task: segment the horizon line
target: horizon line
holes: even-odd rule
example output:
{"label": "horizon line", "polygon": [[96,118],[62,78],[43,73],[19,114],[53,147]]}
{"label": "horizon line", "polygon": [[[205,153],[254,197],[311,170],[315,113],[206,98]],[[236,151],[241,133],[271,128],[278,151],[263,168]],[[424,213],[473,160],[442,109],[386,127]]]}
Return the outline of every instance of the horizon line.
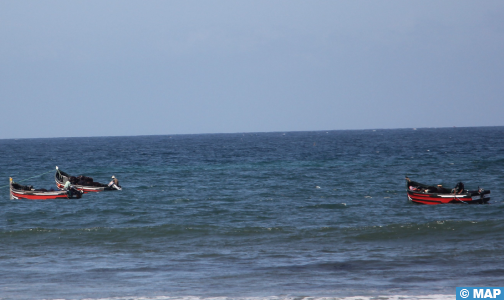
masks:
{"label": "horizon line", "polygon": [[356,129],[332,129],[310,130],[300,130],[280,131],[276,130],[272,131],[255,131],[233,132],[219,132],[195,133],[153,134],[124,135],[82,136],[70,136],[48,137],[29,137],[25,138],[21,137],[17,138],[0,138],[0,140],[13,140],[36,139],[49,139],[72,138],[101,138],[132,137],[138,137],[161,136],[169,136],[192,135],[201,135],[224,134],[246,134],[269,133],[277,133],[320,132],[327,131],[325,132],[334,131],[356,131],[379,130],[404,130],[409,129],[413,130],[424,129],[437,129],[460,128],[472,128],[495,127],[504,127],[504,125],[487,125],[485,126],[457,126],[425,127],[411,127],[389,128],[378,128]]}

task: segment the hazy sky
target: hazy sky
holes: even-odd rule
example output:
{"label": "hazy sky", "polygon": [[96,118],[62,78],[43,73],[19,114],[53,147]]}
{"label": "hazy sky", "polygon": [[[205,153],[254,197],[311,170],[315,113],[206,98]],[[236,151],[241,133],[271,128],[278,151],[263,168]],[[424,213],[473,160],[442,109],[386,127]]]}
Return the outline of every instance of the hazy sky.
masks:
{"label": "hazy sky", "polygon": [[0,0],[0,138],[136,135],[320,130],[504,125],[504,1],[427,0],[415,1],[298,1],[294,0],[172,1],[47,1]]}

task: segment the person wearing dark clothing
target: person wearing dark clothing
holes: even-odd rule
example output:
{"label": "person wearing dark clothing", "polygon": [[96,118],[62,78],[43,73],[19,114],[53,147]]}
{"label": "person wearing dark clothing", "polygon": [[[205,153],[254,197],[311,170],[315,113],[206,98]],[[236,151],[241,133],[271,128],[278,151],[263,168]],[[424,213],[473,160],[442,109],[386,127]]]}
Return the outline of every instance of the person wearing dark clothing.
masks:
{"label": "person wearing dark clothing", "polygon": [[461,182],[457,183],[457,184],[453,190],[454,194],[460,194],[464,192],[464,184]]}

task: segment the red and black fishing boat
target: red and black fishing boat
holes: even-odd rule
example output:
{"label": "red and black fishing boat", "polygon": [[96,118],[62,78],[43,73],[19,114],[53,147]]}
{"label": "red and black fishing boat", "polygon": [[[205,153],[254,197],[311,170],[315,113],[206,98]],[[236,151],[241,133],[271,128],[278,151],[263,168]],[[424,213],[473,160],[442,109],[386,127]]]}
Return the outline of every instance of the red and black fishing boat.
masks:
{"label": "red and black fishing boat", "polygon": [[480,204],[487,203],[491,198],[487,196],[490,194],[490,190],[484,190],[480,188],[474,191],[465,190],[463,183],[459,182],[454,189],[447,189],[439,185],[434,186],[423,184],[413,181],[406,177],[406,186],[408,198],[411,201],[415,203],[431,205],[451,203]]}
{"label": "red and black fishing boat", "polygon": [[77,176],[72,176],[62,171],[56,166],[55,180],[56,184],[59,189],[64,189],[64,185],[69,180],[73,187],[85,193],[90,192],[97,192],[115,190],[122,190],[121,186],[111,183],[107,184],[103,184],[98,182],[94,182],[93,178],[81,175]]}
{"label": "red and black fishing boat", "polygon": [[11,199],[23,199],[36,200],[59,199],[80,199],[83,193],[84,192],[73,189],[68,190],[56,190],[36,189],[31,186],[27,186],[16,183],[10,177],[10,195]]}

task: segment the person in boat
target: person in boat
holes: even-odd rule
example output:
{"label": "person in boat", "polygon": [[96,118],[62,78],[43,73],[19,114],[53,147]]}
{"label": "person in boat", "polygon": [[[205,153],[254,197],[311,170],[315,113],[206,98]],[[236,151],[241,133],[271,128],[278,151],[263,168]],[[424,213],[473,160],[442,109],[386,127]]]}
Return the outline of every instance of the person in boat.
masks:
{"label": "person in boat", "polygon": [[[440,186],[441,188],[443,187],[439,185],[435,187],[436,186],[427,186],[411,180],[407,177],[405,178],[407,181],[409,190],[417,192],[426,193],[440,193]],[[449,191],[451,190],[447,190],[447,193],[451,192]]]}
{"label": "person in boat", "polygon": [[423,189],[421,187],[410,185],[409,188],[411,191],[423,192]]}
{"label": "person in boat", "polygon": [[462,182],[458,182],[454,189],[453,188],[453,193],[456,194],[460,194],[464,192],[464,184]]}
{"label": "person in boat", "polygon": [[75,194],[77,193],[77,192],[70,181],[68,179],[65,183],[64,188],[64,190],[66,190],[69,197],[71,197]]}
{"label": "person in boat", "polygon": [[112,181],[107,185],[110,187],[114,185],[118,187],[120,187],[118,179],[113,175],[112,177]]}

